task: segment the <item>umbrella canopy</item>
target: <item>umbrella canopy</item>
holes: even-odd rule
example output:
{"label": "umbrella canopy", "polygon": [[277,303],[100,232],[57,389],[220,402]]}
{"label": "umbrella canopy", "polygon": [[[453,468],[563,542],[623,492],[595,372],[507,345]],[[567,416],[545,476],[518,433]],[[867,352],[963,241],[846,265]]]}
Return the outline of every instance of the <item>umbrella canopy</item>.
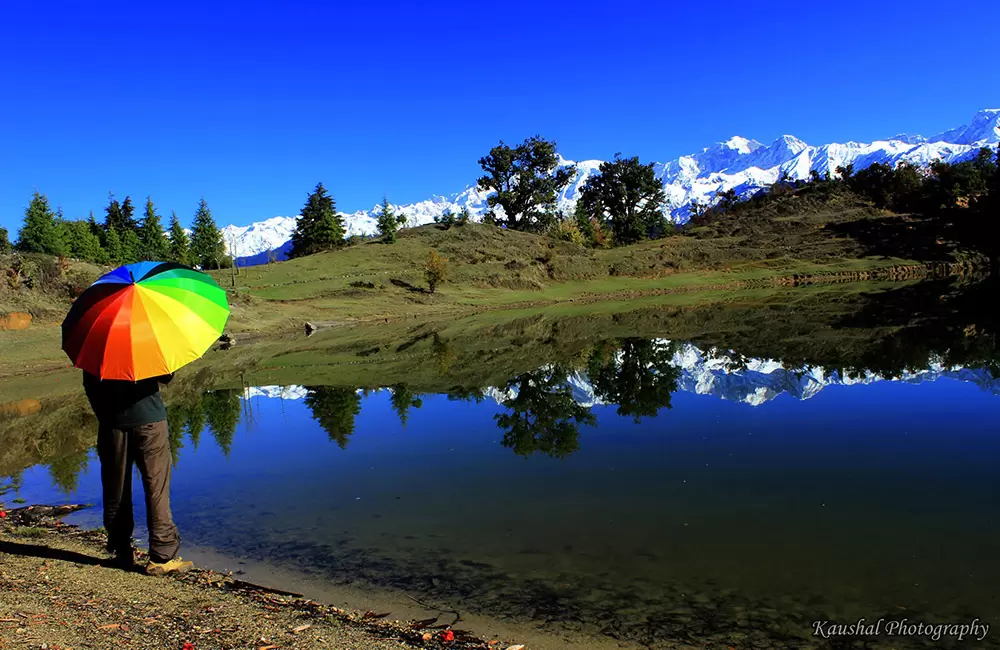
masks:
{"label": "umbrella canopy", "polygon": [[225,291],[208,275],[179,264],[158,262],[142,262],[123,266],[104,275],[84,291],[74,303],[62,325],[63,348],[75,366],[103,379],[139,380],[171,373],[201,356],[220,336],[230,314]]}

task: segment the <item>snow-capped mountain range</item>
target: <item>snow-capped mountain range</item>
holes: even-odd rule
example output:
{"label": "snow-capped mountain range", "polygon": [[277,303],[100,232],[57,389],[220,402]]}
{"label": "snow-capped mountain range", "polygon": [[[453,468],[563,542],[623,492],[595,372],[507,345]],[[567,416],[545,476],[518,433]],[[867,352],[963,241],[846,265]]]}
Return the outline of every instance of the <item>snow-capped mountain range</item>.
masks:
{"label": "snow-capped mountain range", "polygon": [[[942,362],[934,362],[928,368],[908,373],[897,379],[888,379],[870,372],[858,377],[850,377],[819,367],[787,369],[780,361],[754,358],[747,360],[744,368],[738,368],[731,354],[714,350],[705,351],[690,343],[678,344],[670,363],[680,370],[677,390],[758,406],[785,394],[799,400],[810,399],[829,386],[845,386],[890,381],[917,384],[945,378],[977,384],[984,391],[1000,396],[1000,377],[993,377],[987,370],[945,366]],[[577,372],[569,377],[567,383],[576,402],[587,407],[604,404],[597,396],[585,372]],[[261,397],[297,400],[305,397],[309,392],[302,386],[266,386],[246,389],[246,398]],[[485,395],[499,404],[517,395],[516,390],[492,387],[485,390]],[[670,340],[660,339],[657,344],[663,347],[671,346]]]}
{"label": "snow-capped mountain range", "polygon": [[[717,193],[734,189],[740,197],[746,197],[774,183],[785,173],[793,180],[806,180],[811,170],[834,174],[837,167],[852,163],[857,171],[876,162],[894,164],[905,161],[921,166],[937,159],[953,162],[973,157],[982,146],[995,146],[1000,140],[1000,109],[986,109],[978,112],[970,123],[930,137],[902,134],[870,143],[846,142],[812,146],[790,135],[785,135],[768,144],[737,136],[694,153],[663,163],[655,163],[654,168],[666,191],[671,219],[677,223],[688,221],[692,201],[708,206],[715,202]],[[269,251],[277,259],[285,259],[296,216],[272,218],[246,226],[226,226],[223,230],[226,245],[242,264],[266,263]],[[474,184],[451,196],[435,196],[417,203],[392,206],[406,216],[410,227],[429,223],[449,210],[456,213],[466,207],[475,220],[486,210],[487,192],[479,191]],[[560,165],[576,164],[577,174],[557,199],[560,209],[572,210],[587,178],[597,172],[602,160],[574,162],[560,158]],[[348,235],[369,235],[375,233],[376,207],[344,215]]]}

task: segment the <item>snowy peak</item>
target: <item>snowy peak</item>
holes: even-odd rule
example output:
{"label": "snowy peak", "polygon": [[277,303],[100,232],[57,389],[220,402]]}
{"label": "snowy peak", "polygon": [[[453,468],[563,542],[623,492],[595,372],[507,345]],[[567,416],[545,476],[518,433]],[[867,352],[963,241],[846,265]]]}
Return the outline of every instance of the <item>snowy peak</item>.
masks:
{"label": "snowy peak", "polygon": [[946,131],[929,139],[929,142],[946,142],[951,144],[970,145],[987,145],[1000,143],[1000,109],[984,109],[977,113],[970,124]]}
{"label": "snowy peak", "polygon": [[[693,201],[705,206],[716,203],[720,193],[734,190],[740,198],[747,198],[776,182],[785,174],[792,180],[808,180],[811,171],[834,174],[837,167],[852,164],[857,171],[875,163],[896,165],[904,161],[920,166],[936,160],[955,162],[976,156],[981,146],[995,146],[1000,140],[1000,108],[978,111],[970,123],[928,138],[917,135],[901,135],[871,143],[847,142],[812,146],[791,135],[783,135],[767,145],[740,135],[664,163],[654,163],[654,171],[664,186],[669,206],[668,217],[677,223],[686,223]],[[295,217],[276,217],[244,227],[228,226],[223,229],[227,247],[244,265],[268,262],[269,252],[277,259],[284,259],[295,224]],[[435,195],[423,201],[393,207],[407,218],[407,226],[412,227],[429,223],[447,211],[457,213],[466,208],[476,221],[487,211],[487,194],[472,184],[460,192],[446,196]],[[572,161],[558,155],[558,166],[576,165],[576,175],[557,198],[557,208],[571,213],[587,179],[599,171],[600,160]],[[376,217],[379,205],[344,216],[348,235],[370,235],[376,232]]]}

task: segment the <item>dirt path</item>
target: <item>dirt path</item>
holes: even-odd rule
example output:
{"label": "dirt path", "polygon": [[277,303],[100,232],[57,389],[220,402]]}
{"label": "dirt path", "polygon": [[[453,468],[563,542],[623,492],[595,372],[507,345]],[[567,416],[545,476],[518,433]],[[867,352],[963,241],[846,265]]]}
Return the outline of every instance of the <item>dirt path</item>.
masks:
{"label": "dirt path", "polygon": [[85,530],[58,522],[65,511],[39,507],[8,510],[0,521],[0,648],[46,648],[50,650],[79,650],[85,648],[137,648],[163,650],[241,649],[268,650],[307,648],[398,650],[417,648],[451,648],[465,650],[504,650],[512,644],[479,638],[462,630],[438,625],[438,621],[420,623],[392,621],[373,612],[351,612],[283,592],[277,592],[234,579],[231,575],[196,569],[181,577],[156,578],[111,567],[103,547],[103,533]]}

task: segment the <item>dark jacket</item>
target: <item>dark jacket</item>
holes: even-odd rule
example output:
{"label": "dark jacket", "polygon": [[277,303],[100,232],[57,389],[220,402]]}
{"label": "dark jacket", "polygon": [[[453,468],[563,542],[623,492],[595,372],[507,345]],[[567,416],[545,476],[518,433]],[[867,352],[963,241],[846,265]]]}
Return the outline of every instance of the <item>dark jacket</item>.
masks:
{"label": "dark jacket", "polygon": [[160,385],[169,383],[173,379],[173,374],[137,381],[103,380],[84,371],[83,376],[83,385],[88,398],[101,426],[116,429],[128,429],[158,422],[166,419],[166,410],[159,391]]}

